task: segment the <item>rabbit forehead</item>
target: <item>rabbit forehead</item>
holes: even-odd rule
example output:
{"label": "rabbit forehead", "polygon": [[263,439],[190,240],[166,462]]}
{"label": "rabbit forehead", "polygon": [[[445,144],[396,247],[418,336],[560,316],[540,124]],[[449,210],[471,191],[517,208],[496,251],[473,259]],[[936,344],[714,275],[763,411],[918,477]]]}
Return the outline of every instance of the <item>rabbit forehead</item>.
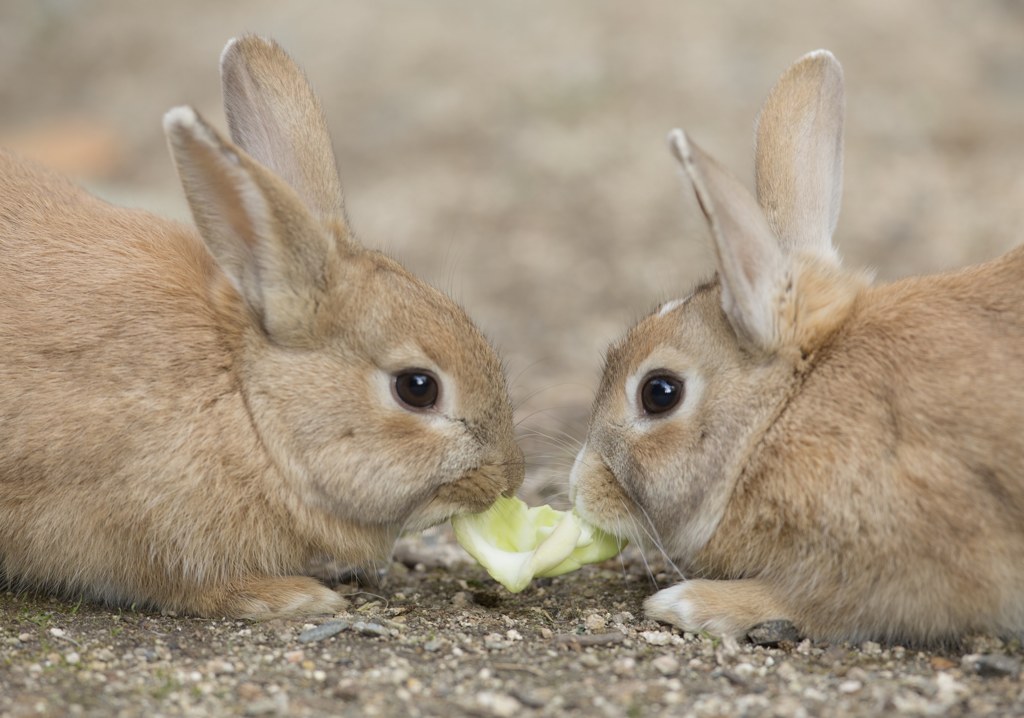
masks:
{"label": "rabbit forehead", "polygon": [[340,288],[337,316],[342,329],[338,340],[343,344],[353,343],[373,364],[390,371],[413,367],[433,370],[455,383],[462,411],[469,413],[486,408],[489,413],[508,406],[506,383],[497,353],[461,307],[443,293],[411,274],[397,262],[377,252],[368,252],[357,278],[351,286]]}
{"label": "rabbit forehead", "polygon": [[730,340],[730,333],[719,308],[719,287],[716,279],[698,286],[688,297],[667,302],[656,312],[643,319],[628,331],[625,336],[609,348],[606,358],[601,395],[609,399],[613,396],[620,398],[631,393],[645,373],[659,369],[682,372],[714,360],[714,350]]}

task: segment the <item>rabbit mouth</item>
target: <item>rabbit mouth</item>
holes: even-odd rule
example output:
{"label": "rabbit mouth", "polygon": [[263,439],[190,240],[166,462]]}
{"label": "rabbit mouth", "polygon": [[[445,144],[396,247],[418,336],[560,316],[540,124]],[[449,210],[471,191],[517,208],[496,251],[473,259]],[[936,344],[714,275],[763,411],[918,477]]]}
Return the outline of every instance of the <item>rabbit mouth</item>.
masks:
{"label": "rabbit mouth", "polygon": [[570,483],[570,497],[577,513],[588,522],[609,533],[621,538],[626,538],[635,543],[642,543],[643,532],[637,530],[636,503],[626,493],[612,471],[603,460],[583,460],[585,448],[581,451],[573,468]]}
{"label": "rabbit mouth", "polygon": [[455,481],[441,486],[429,500],[412,512],[404,527],[404,532],[420,531],[448,520],[454,515],[464,513],[478,513],[487,509],[499,496],[515,492],[510,487],[507,467],[503,465],[491,464],[471,470]]}

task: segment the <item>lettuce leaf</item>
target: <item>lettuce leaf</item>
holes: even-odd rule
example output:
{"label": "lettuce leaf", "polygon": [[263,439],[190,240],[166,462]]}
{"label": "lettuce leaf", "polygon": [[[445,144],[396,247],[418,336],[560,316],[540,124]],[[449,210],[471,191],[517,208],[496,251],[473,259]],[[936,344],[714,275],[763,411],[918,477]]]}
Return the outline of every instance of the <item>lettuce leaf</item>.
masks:
{"label": "lettuce leaf", "polygon": [[575,513],[555,510],[549,506],[529,507],[518,498],[499,497],[489,509],[481,513],[459,515],[452,518],[452,524],[458,543],[489,572],[491,576],[513,593],[522,591],[534,577],[552,577],[576,570],[586,564],[603,561],[619,553],[625,545],[625,540],[618,539],[589,524]]}

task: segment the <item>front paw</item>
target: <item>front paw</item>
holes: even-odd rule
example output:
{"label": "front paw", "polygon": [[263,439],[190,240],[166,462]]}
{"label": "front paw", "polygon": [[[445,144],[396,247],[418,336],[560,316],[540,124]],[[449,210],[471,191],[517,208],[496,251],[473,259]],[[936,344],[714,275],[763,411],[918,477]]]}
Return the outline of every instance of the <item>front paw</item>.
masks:
{"label": "front paw", "polygon": [[693,582],[684,582],[659,591],[644,602],[644,608],[647,616],[661,622],[673,625],[684,631],[692,633],[698,633],[706,629],[711,618],[699,611],[690,595]]}
{"label": "front paw", "polygon": [[694,633],[707,632],[717,636],[736,638],[743,636],[753,626],[769,620],[787,618],[785,610],[773,599],[766,585],[754,579],[728,581],[689,580],[660,591],[646,600],[644,606],[647,617],[676,626],[684,631]]}
{"label": "front paw", "polygon": [[347,605],[346,599],[320,582],[306,576],[285,576],[281,577],[255,577],[241,581],[226,587],[214,594],[198,598],[207,606],[195,612],[200,615],[263,620],[267,619],[332,614],[344,609]]}

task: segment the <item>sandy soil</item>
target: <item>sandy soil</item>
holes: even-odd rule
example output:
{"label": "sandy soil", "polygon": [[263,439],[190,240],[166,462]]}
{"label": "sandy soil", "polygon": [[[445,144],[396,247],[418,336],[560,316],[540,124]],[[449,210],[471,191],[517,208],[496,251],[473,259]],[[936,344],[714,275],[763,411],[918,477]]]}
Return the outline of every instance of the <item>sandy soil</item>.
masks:
{"label": "sandy soil", "polygon": [[[0,4],[0,140],[73,174],[96,192],[116,202],[188,217],[160,131],[163,111],[186,102],[222,126],[216,59],[226,39],[246,30],[273,35],[304,65],[324,100],[346,189],[348,212],[364,244],[388,250],[462,301],[507,359],[530,465],[528,495],[560,497],[575,444],[582,438],[604,348],[633,320],[711,271],[707,235],[664,145],[666,130],[681,125],[743,177],[751,176],[751,128],[756,109],[779,72],[805,51],[828,46],[845,66],[848,92],[846,194],[836,242],[849,264],[874,266],[883,279],[989,259],[1019,242],[1024,209],[1024,7],[1016,1],[906,0],[902,2],[782,0],[774,3],[577,0],[561,2],[383,1],[126,3],[104,0],[6,0]],[[775,684],[759,673],[767,656],[715,659],[717,647],[643,623],[638,605],[649,587],[640,568],[591,570],[548,587],[562,603],[547,608],[543,593],[502,596],[470,566],[412,571],[386,587],[388,601],[370,601],[368,613],[381,621],[409,617],[398,635],[441,641],[445,651],[407,650],[393,682],[372,647],[390,639],[342,631],[321,663],[319,646],[292,662],[301,626],[249,627],[78,607],[30,597],[0,596],[0,714],[63,714],[75,705],[88,714],[146,715],[259,710],[299,714],[383,711],[501,715],[512,699],[521,710],[616,715],[773,713]],[[949,653],[867,655],[858,647],[797,646],[764,669],[773,677],[782,662],[797,666],[786,714],[892,710],[949,712],[1022,711],[1019,677],[985,679],[960,659],[972,646]],[[607,632],[615,625],[627,638],[571,654],[583,668],[547,671],[546,654],[571,655],[560,634]],[[205,676],[238,676],[205,663],[238,650],[238,664],[260,670],[205,702]],[[462,633],[480,638],[492,633],[511,645],[541,647],[509,654],[453,653]],[[149,686],[157,663],[170,687],[119,702],[103,688],[104,680]],[[471,698],[432,690],[436,666],[453,686],[464,685]],[[131,658],[184,634],[154,660]],[[752,665],[736,680],[719,671],[738,662]],[[665,646],[645,642],[644,630],[673,637]],[[693,683],[692,660],[708,667],[705,683]],[[87,669],[107,679],[80,678],[90,661],[119,667]],[[654,667],[661,656],[675,656],[678,671]],[[460,607],[452,602],[458,593],[486,598]],[[599,613],[607,626],[591,631],[584,621]],[[1019,645],[981,647],[1019,656]],[[128,629],[105,643],[115,621]],[[437,626],[421,622],[432,611],[441,611]],[[110,646],[111,661],[89,653]],[[844,679],[865,688],[842,693]],[[521,667],[495,670],[492,661]]]}

